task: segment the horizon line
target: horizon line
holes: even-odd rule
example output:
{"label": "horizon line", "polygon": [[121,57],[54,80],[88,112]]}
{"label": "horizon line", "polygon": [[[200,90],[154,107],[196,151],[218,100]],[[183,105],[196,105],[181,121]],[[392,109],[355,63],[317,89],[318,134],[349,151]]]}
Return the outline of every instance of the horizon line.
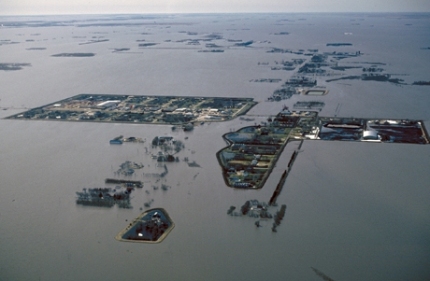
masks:
{"label": "horizon line", "polygon": [[238,14],[292,14],[407,14],[411,13],[416,14],[430,14],[430,11],[297,11],[281,12],[275,11],[259,12],[254,12],[137,12],[115,13],[106,12],[96,13],[55,13],[23,14],[0,14],[0,17],[9,16],[88,16],[111,15],[210,15],[231,14],[229,15]]}

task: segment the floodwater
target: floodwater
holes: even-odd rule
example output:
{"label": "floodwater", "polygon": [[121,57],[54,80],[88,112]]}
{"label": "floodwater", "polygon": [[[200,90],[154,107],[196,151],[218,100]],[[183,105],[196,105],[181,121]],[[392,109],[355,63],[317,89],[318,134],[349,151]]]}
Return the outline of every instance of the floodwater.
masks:
{"label": "floodwater", "polygon": [[[224,133],[263,121],[279,112],[284,104],[291,107],[297,101],[319,100],[326,103],[319,115],[371,118],[420,119],[430,128],[430,97],[427,86],[398,85],[385,82],[346,80],[326,83],[327,77],[316,77],[319,85],[327,86],[329,93],[325,96],[296,96],[280,102],[265,102],[282,83],[254,83],[251,79],[270,78],[288,79],[295,71],[275,71],[270,68],[278,62],[304,56],[266,52],[273,47],[295,50],[305,50],[362,52],[360,57],[341,60],[339,64],[355,65],[366,62],[381,63],[386,72],[410,84],[415,81],[429,81],[430,46],[430,14],[271,14],[243,15],[163,15],[140,18],[123,16],[39,17],[1,17],[0,41],[0,56],[0,63],[31,63],[19,71],[0,71],[0,117],[4,118],[22,111],[82,93],[143,95],[219,96],[252,97],[261,103],[248,112],[249,121],[238,119],[221,123],[206,123],[191,132],[171,131],[170,126],[42,121],[0,120],[0,254],[0,280],[321,280],[312,267],[334,280],[428,280],[430,276],[430,194],[429,183],[430,145],[419,145],[317,141],[305,141],[277,201],[287,205],[286,215],[275,233],[270,230],[271,222],[255,227],[253,218],[227,216],[227,211],[231,205],[239,208],[248,200],[268,201],[298,142],[288,144],[264,188],[256,191],[231,189],[225,185],[215,154],[227,144],[221,137]],[[145,164],[131,179],[145,181],[144,190],[134,190],[131,202],[134,209],[107,208],[76,205],[75,191],[104,186],[104,178],[113,177],[120,164],[127,160]],[[152,207],[165,208],[176,226],[162,243],[153,245],[119,242],[113,238],[145,209],[143,204],[152,200]],[[154,152],[149,143],[156,135],[171,135],[185,143],[185,149],[178,154],[180,163],[167,163],[168,173],[162,180],[152,174],[164,171],[146,152],[146,148]],[[223,53],[198,52],[207,42],[192,46],[177,40],[201,38],[217,33],[224,38],[210,42],[225,46]],[[119,135],[147,138],[145,144],[126,143],[120,146],[109,145],[109,140]],[[26,24],[13,27],[5,23],[39,21],[55,23],[59,26],[30,26]],[[59,53],[95,53],[94,57],[51,57]],[[255,41],[250,47],[236,47],[225,39]],[[327,47],[326,43],[353,43],[346,47]],[[201,167],[189,167],[183,160],[186,156]],[[110,25],[78,26],[83,23],[102,22]],[[162,183],[171,187],[167,190],[152,188]],[[80,45],[88,41],[105,39],[110,41]],[[129,52],[113,52],[113,48],[130,48]],[[142,43],[160,43],[151,47],[139,48]],[[350,71],[360,75],[361,68]]]}

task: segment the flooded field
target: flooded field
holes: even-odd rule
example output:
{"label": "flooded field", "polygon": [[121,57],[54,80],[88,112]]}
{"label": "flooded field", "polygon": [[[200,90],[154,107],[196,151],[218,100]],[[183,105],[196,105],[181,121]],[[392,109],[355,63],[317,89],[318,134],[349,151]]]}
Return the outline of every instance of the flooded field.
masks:
{"label": "flooded field", "polygon": [[[0,224],[0,272],[0,280],[257,280],[262,279],[285,280],[427,280],[430,275],[429,162],[429,146],[396,142],[402,129],[387,128],[385,123],[400,120],[421,120],[420,128],[429,128],[428,65],[421,62],[430,60],[429,14],[285,14],[161,15],[0,17],[0,133],[3,137],[0,147]],[[52,122],[5,119],[11,116],[83,93],[116,96],[236,97],[259,102],[242,116],[225,122],[199,121],[192,131],[172,130],[172,125],[92,122]],[[375,120],[357,129],[370,141],[378,135],[391,135],[393,142],[308,140],[288,142],[261,190],[230,189],[224,179],[216,154],[228,145],[222,135],[229,134],[248,140],[253,132],[241,129],[268,125],[285,106],[293,109],[295,104],[302,111],[316,111],[318,115],[335,118]],[[145,211],[160,208],[166,210],[176,226],[160,244],[121,243],[114,237]],[[91,198],[122,197],[107,207],[77,203],[78,193],[85,197],[84,187]],[[275,205],[266,207],[295,152],[295,158]],[[156,137],[183,143],[177,153],[172,146],[151,144]],[[109,141],[118,136],[133,136],[142,140],[113,145]],[[323,87],[330,92],[326,95],[299,95],[299,90],[313,90]],[[226,214],[233,205],[236,213],[245,205],[245,214],[238,216]],[[127,183],[137,184],[127,196]],[[157,161],[171,155],[175,161]],[[299,121],[286,118],[285,124]],[[327,131],[339,129],[328,125]],[[268,220],[266,210],[274,217]]]}

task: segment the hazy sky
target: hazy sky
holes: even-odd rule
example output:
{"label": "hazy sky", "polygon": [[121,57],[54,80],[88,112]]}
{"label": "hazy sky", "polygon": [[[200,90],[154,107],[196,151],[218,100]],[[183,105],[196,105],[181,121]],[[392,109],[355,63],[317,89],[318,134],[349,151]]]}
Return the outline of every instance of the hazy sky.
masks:
{"label": "hazy sky", "polygon": [[117,13],[196,13],[201,12],[205,13],[228,12],[236,13],[241,12],[359,12],[430,12],[430,0],[0,0],[0,14],[5,15],[53,14],[94,14]]}

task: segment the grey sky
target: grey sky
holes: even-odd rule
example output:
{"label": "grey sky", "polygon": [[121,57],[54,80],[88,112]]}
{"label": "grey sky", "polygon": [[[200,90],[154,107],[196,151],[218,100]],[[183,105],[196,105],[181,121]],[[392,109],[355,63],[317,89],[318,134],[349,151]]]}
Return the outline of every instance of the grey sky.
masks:
{"label": "grey sky", "polygon": [[57,14],[95,14],[118,13],[206,13],[229,12],[235,13],[242,12],[354,12],[430,12],[430,0],[298,0],[205,0],[72,0],[0,0],[0,14],[5,15]]}

